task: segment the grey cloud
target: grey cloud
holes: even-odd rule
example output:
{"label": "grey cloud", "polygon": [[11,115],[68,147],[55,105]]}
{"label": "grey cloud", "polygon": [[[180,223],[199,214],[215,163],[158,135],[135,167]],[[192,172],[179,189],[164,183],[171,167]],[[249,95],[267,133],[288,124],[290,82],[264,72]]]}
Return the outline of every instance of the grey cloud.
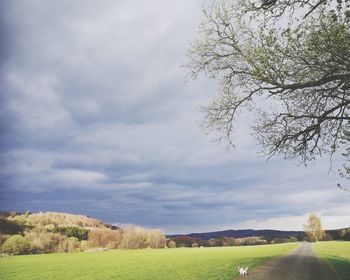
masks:
{"label": "grey cloud", "polygon": [[[1,203],[5,210],[67,211],[100,217],[110,222],[160,227],[168,231],[188,231],[232,225],[256,219],[271,219],[285,215],[301,215],[326,208],[335,215],[344,204],[344,197],[335,187],[339,177],[327,174],[329,165],[326,159],[306,169],[280,159],[268,161],[256,155],[257,147],[249,134],[248,123],[252,121],[252,116],[243,114],[237,126],[236,151],[228,151],[203,133],[199,127],[200,115],[198,105],[207,102],[216,90],[215,84],[202,78],[194,82],[184,83],[185,71],[179,66],[184,62],[187,48],[200,18],[201,3],[197,1],[105,1],[100,3],[84,1],[11,1],[2,11],[11,40],[11,51],[6,51],[1,72],[1,120],[4,128],[1,143]],[[311,204],[309,197],[314,197],[318,200]]]}

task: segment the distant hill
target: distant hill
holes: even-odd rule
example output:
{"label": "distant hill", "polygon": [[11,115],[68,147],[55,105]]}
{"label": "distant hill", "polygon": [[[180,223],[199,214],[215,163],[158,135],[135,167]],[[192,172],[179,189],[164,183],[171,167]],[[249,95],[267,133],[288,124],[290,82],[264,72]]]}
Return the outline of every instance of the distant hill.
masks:
{"label": "distant hill", "polygon": [[25,213],[11,212],[0,212],[0,256],[48,253],[77,252],[85,251],[90,252],[112,249],[132,249],[155,248],[165,248],[167,240],[164,233],[158,229],[147,229],[136,226],[131,226],[122,228],[106,223],[101,220],[84,215],[78,215],[66,213],[52,212],[43,212],[33,213],[26,211]]}
{"label": "distant hill", "polygon": [[198,238],[204,240],[209,240],[213,238],[228,237],[238,238],[258,236],[268,237],[272,238],[283,237],[304,237],[305,235],[303,231],[291,231],[269,230],[270,229],[263,230],[244,229],[242,230],[228,230],[212,232],[199,233],[183,234],[168,235],[169,238],[172,238],[181,236],[185,236],[193,238]]}
{"label": "distant hill", "polygon": [[16,222],[23,224],[27,224],[36,227],[43,227],[47,228],[58,227],[76,227],[88,229],[95,228],[102,228],[117,229],[117,227],[104,222],[98,219],[94,218],[84,215],[78,215],[66,213],[54,212],[42,212],[34,213],[26,212],[28,213],[5,212],[0,212],[0,219],[5,219],[9,221]]}

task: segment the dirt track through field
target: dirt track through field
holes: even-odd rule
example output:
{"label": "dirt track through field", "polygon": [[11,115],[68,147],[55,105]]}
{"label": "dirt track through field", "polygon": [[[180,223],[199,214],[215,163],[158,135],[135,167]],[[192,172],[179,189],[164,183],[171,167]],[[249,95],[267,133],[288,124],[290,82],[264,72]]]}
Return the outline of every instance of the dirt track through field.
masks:
{"label": "dirt track through field", "polygon": [[248,271],[248,276],[242,276],[238,279],[253,280],[324,280],[337,280],[339,279],[331,268],[322,260],[318,258],[313,248],[311,243],[303,242],[299,247],[286,256],[275,259],[251,271]]}

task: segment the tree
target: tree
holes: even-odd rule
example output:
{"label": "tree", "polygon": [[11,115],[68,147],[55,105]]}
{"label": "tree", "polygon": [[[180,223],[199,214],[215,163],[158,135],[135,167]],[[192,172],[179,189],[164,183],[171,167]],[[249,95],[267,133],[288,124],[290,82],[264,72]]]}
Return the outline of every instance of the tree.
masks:
{"label": "tree", "polygon": [[316,214],[310,214],[308,217],[307,223],[304,225],[304,229],[309,241],[314,242],[316,242],[324,239],[325,235],[325,232],[322,227],[320,219]]}
{"label": "tree", "polygon": [[[198,36],[189,50],[189,61],[185,64],[194,79],[202,72],[209,77],[218,81],[219,95],[208,105],[201,108],[205,116],[203,124],[207,131],[218,133],[218,140],[226,140],[233,146],[234,123],[239,113],[244,110],[251,110],[257,115],[253,131],[262,148],[262,152],[268,157],[280,154],[289,159],[300,159],[304,164],[325,154],[332,155],[337,152],[344,155],[346,160],[350,153],[349,143],[350,127],[350,20],[349,1],[338,0],[338,5],[334,1],[316,0],[295,0],[289,1],[263,0],[259,6],[256,1],[247,0],[241,1],[223,0],[204,10],[204,19],[199,28]],[[340,173],[345,177],[350,176],[350,171],[345,163],[344,168]],[[286,18],[291,19],[286,24]]]}
{"label": "tree", "polygon": [[166,239],[165,235],[161,230],[157,229],[152,229],[154,230],[148,230],[147,233],[146,242],[148,247],[149,246],[151,248],[164,248],[166,245]]}
{"label": "tree", "polygon": [[146,241],[147,233],[145,229],[138,227],[129,227],[123,230],[122,239],[119,247],[122,249],[138,249],[145,248],[146,246]]}
{"label": "tree", "polygon": [[99,247],[113,249],[117,249],[119,246],[121,242],[122,236],[122,231],[120,230],[114,230],[107,228],[92,228],[88,233],[88,241],[90,246],[93,247]]}

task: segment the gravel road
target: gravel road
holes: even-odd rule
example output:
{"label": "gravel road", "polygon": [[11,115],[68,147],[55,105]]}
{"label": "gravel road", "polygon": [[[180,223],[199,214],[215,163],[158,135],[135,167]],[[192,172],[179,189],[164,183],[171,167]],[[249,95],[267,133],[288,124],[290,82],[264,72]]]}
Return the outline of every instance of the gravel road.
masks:
{"label": "gravel road", "polygon": [[317,257],[311,243],[303,242],[299,247],[287,255],[273,260],[248,272],[248,276],[242,276],[238,279],[253,280],[337,280],[339,279],[331,268],[324,261]]}

